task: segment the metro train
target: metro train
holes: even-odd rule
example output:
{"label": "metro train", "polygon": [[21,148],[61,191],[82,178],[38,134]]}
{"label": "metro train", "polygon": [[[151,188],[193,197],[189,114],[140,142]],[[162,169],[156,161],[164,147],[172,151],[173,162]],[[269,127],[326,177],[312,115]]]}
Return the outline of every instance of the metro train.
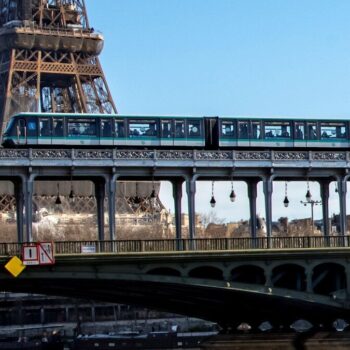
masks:
{"label": "metro train", "polygon": [[137,116],[115,115],[83,114],[32,113],[23,113],[12,116],[3,135],[3,147],[40,147],[45,146],[76,147],[102,147],[183,148],[218,149],[232,149],[245,147],[252,148],[348,148],[350,144],[350,120],[278,118],[234,117]]}

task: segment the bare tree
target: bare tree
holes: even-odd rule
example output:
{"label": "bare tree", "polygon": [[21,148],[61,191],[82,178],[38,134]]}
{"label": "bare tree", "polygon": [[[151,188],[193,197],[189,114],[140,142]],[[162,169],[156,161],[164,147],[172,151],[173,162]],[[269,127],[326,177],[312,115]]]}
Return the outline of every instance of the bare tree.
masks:
{"label": "bare tree", "polygon": [[225,219],[219,217],[216,212],[212,210],[213,211],[211,211],[207,213],[200,213],[199,215],[201,223],[206,229],[209,224],[217,224],[219,225],[224,224]]}

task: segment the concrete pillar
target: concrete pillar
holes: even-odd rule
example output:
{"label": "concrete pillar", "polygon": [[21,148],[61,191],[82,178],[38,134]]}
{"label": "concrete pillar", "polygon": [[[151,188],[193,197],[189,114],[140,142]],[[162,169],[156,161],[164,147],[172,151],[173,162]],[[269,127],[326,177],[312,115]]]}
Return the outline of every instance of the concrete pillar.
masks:
{"label": "concrete pillar", "polygon": [[178,246],[177,248],[179,249],[180,240],[182,239],[182,230],[181,232],[182,226],[182,208],[181,204],[182,196],[182,186],[184,181],[182,179],[178,180],[175,180],[172,182],[173,190],[174,205],[175,211],[175,217],[176,235],[176,239],[178,240],[177,244]]}
{"label": "concrete pillar", "polygon": [[323,221],[323,232],[325,237],[329,237],[330,233],[330,229],[329,210],[329,187],[330,181],[328,180],[323,180],[320,182],[321,196],[322,201]]}
{"label": "concrete pillar", "polygon": [[95,183],[95,195],[97,207],[97,216],[98,236],[98,240],[103,242],[104,238],[104,209],[105,189],[105,183],[102,179],[100,180],[96,180]]}
{"label": "concrete pillar", "polygon": [[109,239],[112,241],[116,239],[116,221],[115,217],[116,211],[116,200],[117,180],[117,176],[115,175],[109,179],[108,184],[108,204],[109,226]]}
{"label": "concrete pillar", "polygon": [[306,275],[306,291],[309,293],[313,293],[313,284],[312,279],[313,275],[313,271],[312,269],[308,269],[305,271]]}
{"label": "concrete pillar", "polygon": [[33,206],[32,201],[34,185],[34,179],[35,177],[32,173],[30,176],[25,179],[25,185],[24,183],[25,191],[24,201],[25,203],[25,214],[26,232],[26,236],[25,238],[27,242],[31,242],[33,239],[32,231],[33,211]]}
{"label": "concrete pillar", "polygon": [[196,184],[196,180],[194,178],[186,180],[186,186],[188,201],[188,205],[189,225],[189,238],[194,240],[195,236],[195,202]]}
{"label": "concrete pillar", "polygon": [[253,181],[248,181],[247,183],[248,189],[248,193],[250,212],[250,231],[252,239],[257,237],[257,221],[256,223],[257,215],[256,203],[257,197],[257,181],[255,180]]}
{"label": "concrete pillar", "polygon": [[269,246],[270,248],[271,244],[270,238],[272,237],[272,202],[273,182],[271,178],[272,177],[269,177],[264,179],[263,183],[265,200],[265,204],[266,222],[266,227],[268,242],[268,248]]}
{"label": "concrete pillar", "polygon": [[24,213],[23,215],[24,207],[24,192],[23,190],[24,188],[22,180],[20,180],[14,182],[14,193],[16,204],[16,217],[17,231],[17,235],[18,243],[22,243],[24,239]]}

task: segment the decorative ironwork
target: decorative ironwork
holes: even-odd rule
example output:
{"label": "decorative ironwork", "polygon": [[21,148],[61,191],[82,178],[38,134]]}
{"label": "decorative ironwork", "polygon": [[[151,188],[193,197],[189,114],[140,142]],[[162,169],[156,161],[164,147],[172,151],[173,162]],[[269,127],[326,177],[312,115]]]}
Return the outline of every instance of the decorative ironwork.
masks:
{"label": "decorative ironwork", "polygon": [[207,161],[257,161],[279,160],[288,161],[335,161],[347,162],[347,152],[315,151],[307,152],[303,151],[299,152],[285,151],[265,151],[261,152],[243,151],[199,151],[177,150],[126,150],[104,149],[33,149],[0,149],[0,160],[13,159],[29,159],[44,160],[51,159],[58,160],[62,159],[91,160],[133,160],[188,161],[198,162]]}
{"label": "decorative ironwork", "polygon": [[131,151],[121,151],[117,150],[115,154],[115,159],[120,159],[137,160],[141,159],[143,160],[147,160],[154,159],[154,155],[155,155],[154,151],[135,150]]}
{"label": "decorative ironwork", "polygon": [[191,151],[178,151],[168,150],[166,151],[157,151],[156,155],[157,159],[164,160],[193,160],[193,152]]}
{"label": "decorative ironwork", "polygon": [[274,159],[277,160],[307,160],[308,158],[308,152],[297,152],[279,151],[274,151]]}
{"label": "decorative ironwork", "polygon": [[346,152],[313,152],[312,155],[313,160],[336,161],[345,161],[346,159]]}
{"label": "decorative ironwork", "polygon": [[232,160],[232,152],[226,151],[199,151],[195,153],[195,155],[197,160]]}
{"label": "decorative ironwork", "polygon": [[239,151],[235,153],[235,156],[236,160],[271,160],[271,152],[263,152],[259,151],[255,152],[251,151]]}
{"label": "decorative ironwork", "polygon": [[42,150],[44,149],[33,149],[31,155],[32,159],[71,159],[72,157],[72,151],[70,150],[62,150],[48,149]]}
{"label": "decorative ironwork", "polygon": [[29,156],[29,150],[27,149],[0,149],[0,159],[9,159],[28,158]]}
{"label": "decorative ironwork", "polygon": [[113,157],[113,151],[111,150],[90,150],[78,149],[80,150],[75,150],[74,155],[75,159],[112,159]]}

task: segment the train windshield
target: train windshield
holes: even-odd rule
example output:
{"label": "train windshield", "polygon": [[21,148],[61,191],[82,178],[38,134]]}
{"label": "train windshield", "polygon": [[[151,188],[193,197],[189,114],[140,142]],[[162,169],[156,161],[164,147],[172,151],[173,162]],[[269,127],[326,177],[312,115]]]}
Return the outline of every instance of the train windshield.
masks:
{"label": "train windshield", "polygon": [[8,134],[14,134],[14,129],[15,129],[14,127],[15,123],[15,119],[11,118],[6,127],[5,133]]}

